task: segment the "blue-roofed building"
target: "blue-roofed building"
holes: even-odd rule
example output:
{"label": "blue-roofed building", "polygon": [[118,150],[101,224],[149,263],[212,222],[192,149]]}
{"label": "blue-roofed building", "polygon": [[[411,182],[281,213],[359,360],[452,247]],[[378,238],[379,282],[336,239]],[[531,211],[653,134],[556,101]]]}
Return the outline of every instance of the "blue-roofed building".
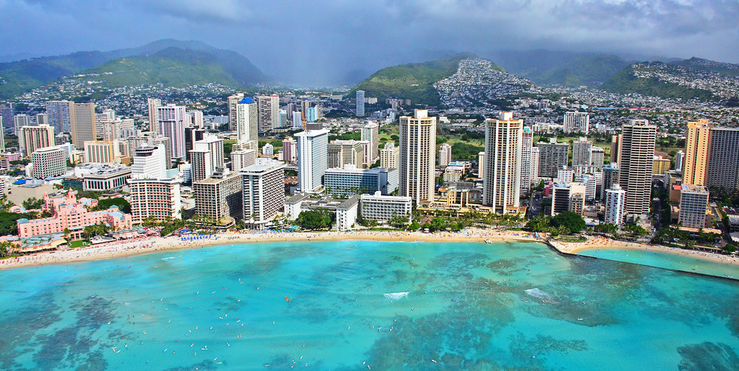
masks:
{"label": "blue-roofed building", "polygon": [[241,104],[247,104],[256,103],[252,98],[248,97],[244,97],[241,101],[238,102]]}

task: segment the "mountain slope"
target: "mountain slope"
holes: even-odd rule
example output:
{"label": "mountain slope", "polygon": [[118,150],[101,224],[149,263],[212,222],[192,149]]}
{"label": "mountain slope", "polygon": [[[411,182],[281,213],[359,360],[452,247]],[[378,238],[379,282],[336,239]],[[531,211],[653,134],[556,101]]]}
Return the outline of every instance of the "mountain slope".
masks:
{"label": "mountain slope", "polygon": [[348,94],[352,95],[357,90],[364,90],[367,97],[376,97],[380,100],[392,97],[409,99],[415,104],[440,105],[440,98],[434,86],[435,83],[448,77],[457,72],[460,61],[474,56],[467,54],[459,54],[452,57],[427,62],[406,64],[384,68],[376,72],[353,88]]}
{"label": "mountain slope", "polygon": [[196,41],[182,41],[170,39],[163,39],[136,48],[122,49],[105,52],[96,51],[78,52],[66,55],[36,58],[4,63],[0,63],[0,99],[8,99],[16,96],[68,75],[73,74],[99,66],[107,62],[129,57],[153,55],[169,48],[176,48],[210,53],[218,59],[225,69],[236,76],[236,80],[251,80],[255,82],[262,81],[266,79],[260,71],[244,57],[234,52],[215,48],[204,43]]}
{"label": "mountain slope", "polygon": [[716,72],[707,67],[699,68],[690,67],[695,61],[686,60],[675,64],[668,64],[660,62],[638,63],[631,65],[602,85],[602,88],[607,91],[617,93],[636,93],[644,95],[666,98],[697,99],[702,100],[728,99],[736,96],[739,89],[739,76]]}
{"label": "mountain slope", "polygon": [[739,65],[713,61],[695,57],[692,58],[672,63],[671,64],[699,70],[718,73],[729,76],[739,76]]}
{"label": "mountain slope", "polygon": [[232,86],[242,86],[267,80],[265,76],[245,58],[233,52],[217,55],[207,52],[171,47],[160,51],[150,56],[139,56],[117,59],[96,67],[65,78],[65,80],[85,81],[106,88],[114,88],[128,86],[161,84],[176,87],[209,83],[216,83]]}
{"label": "mountain slope", "polygon": [[614,55],[538,50],[531,51],[507,51],[491,53],[490,59],[494,60],[509,72],[519,76],[527,78],[538,84],[567,86],[571,87],[583,85],[596,86],[608,80],[629,64],[625,61]]}

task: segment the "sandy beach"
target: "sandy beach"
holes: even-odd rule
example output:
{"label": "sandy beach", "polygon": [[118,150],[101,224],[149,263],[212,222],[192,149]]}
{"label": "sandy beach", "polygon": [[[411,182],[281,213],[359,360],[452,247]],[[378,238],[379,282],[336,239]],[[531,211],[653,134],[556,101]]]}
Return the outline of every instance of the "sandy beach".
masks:
{"label": "sandy beach", "polygon": [[[88,247],[53,251],[0,260],[0,269],[4,269],[51,264],[58,264],[96,260],[120,258],[161,251],[199,248],[207,246],[242,243],[291,242],[357,240],[418,242],[483,242],[487,241],[498,242],[515,241],[548,242],[541,238],[535,238],[533,233],[517,231],[469,229],[457,233],[445,232],[431,233],[396,231],[311,232],[289,233],[254,231],[250,233],[226,233],[210,235],[205,238],[194,240],[183,240],[179,237],[150,237],[96,245]],[[739,265],[739,257],[696,251],[612,240],[602,237],[591,237],[585,242],[571,243],[549,240],[549,244],[562,253],[576,255],[583,251],[605,249],[623,249],[649,251],[684,256],[726,264]]]}
{"label": "sandy beach", "polygon": [[589,250],[612,249],[620,249],[644,251],[649,251],[674,255],[678,255],[725,264],[739,265],[739,258],[729,255],[724,255],[707,252],[674,248],[658,245],[652,245],[614,240],[602,237],[589,237],[588,241],[576,243],[567,243],[556,241],[549,241],[549,243],[562,253],[568,254],[577,255],[581,252]]}
{"label": "sandy beach", "polygon": [[51,264],[57,264],[126,257],[160,251],[200,248],[207,246],[241,243],[324,241],[359,240],[419,242],[484,242],[488,240],[496,242],[517,241],[544,242],[536,238],[530,232],[515,231],[481,230],[475,229],[455,233],[447,232],[431,233],[390,231],[318,232],[283,233],[271,232],[233,233],[214,234],[207,238],[183,241],[180,237],[151,237],[97,245],[88,247],[53,251],[0,260],[0,269],[4,269]]}

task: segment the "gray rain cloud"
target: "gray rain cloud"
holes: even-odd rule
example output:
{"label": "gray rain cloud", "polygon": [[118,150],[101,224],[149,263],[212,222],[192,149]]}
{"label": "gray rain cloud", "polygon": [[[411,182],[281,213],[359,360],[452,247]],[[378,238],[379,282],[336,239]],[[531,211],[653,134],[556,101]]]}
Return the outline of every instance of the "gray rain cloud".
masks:
{"label": "gray rain cloud", "polygon": [[345,0],[293,1],[197,0],[0,0],[0,55],[54,55],[83,50],[109,50],[136,46],[164,38],[202,41],[217,47],[232,49],[247,57],[267,74],[282,81],[317,84],[341,81],[349,74],[365,75],[387,65],[430,59],[454,52],[472,52],[484,57],[496,51],[541,49],[608,53],[648,57],[657,56],[686,58],[695,56],[729,62],[739,62],[739,0],[522,0]]}

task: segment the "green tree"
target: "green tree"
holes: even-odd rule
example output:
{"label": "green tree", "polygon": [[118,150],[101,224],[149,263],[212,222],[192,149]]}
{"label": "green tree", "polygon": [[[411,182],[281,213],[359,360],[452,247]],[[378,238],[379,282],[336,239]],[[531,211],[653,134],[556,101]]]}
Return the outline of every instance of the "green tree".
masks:
{"label": "green tree", "polygon": [[118,207],[121,212],[127,213],[131,213],[131,207],[130,203],[123,198],[114,198],[102,199],[98,201],[98,205],[91,210],[94,211],[106,210],[114,205]]}
{"label": "green tree", "polygon": [[40,209],[43,205],[45,200],[32,197],[23,201],[22,204],[23,208],[27,210],[33,210]]}
{"label": "green tree", "polygon": [[563,226],[569,234],[577,233],[585,229],[586,225],[584,220],[579,214],[572,212],[567,211],[559,214],[552,218],[551,225],[558,228]]}
{"label": "green tree", "polygon": [[315,210],[307,210],[300,213],[297,220],[297,224],[303,229],[311,230],[322,229],[329,229],[331,226],[335,218],[335,214],[326,209],[317,209]]}

